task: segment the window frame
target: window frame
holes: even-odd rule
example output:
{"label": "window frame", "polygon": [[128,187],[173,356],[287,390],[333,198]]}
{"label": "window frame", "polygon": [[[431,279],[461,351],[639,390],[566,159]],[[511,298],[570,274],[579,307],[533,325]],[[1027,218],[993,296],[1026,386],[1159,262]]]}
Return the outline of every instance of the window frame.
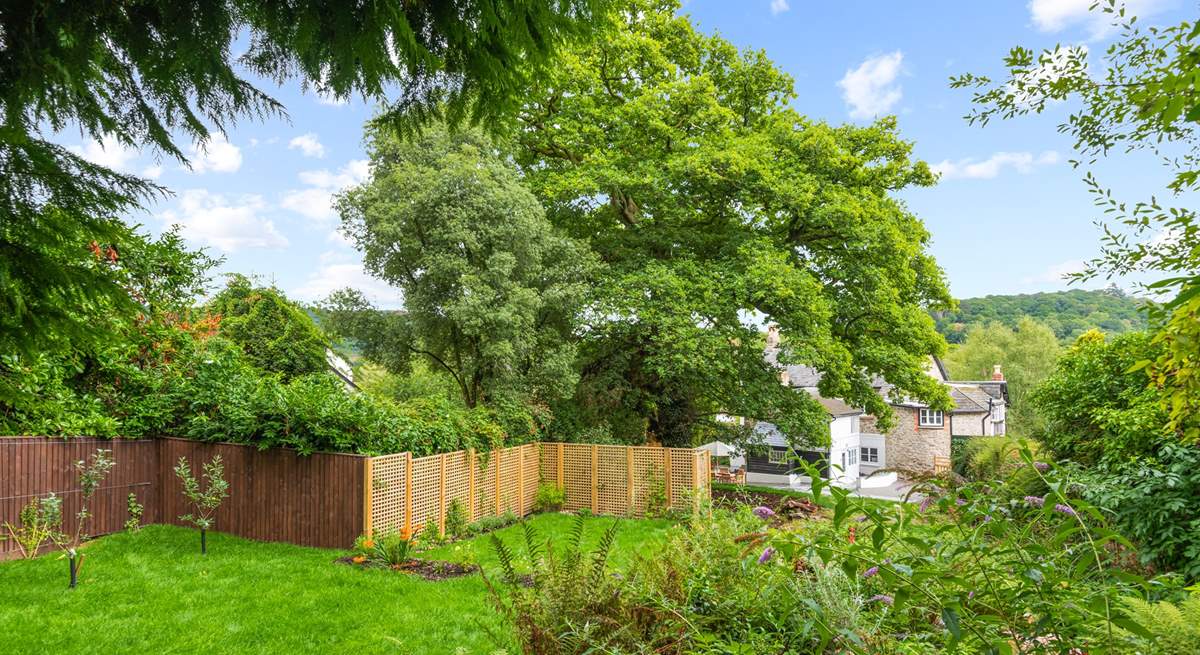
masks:
{"label": "window frame", "polygon": [[[923,407],[918,409],[918,427],[927,428],[939,428],[945,426],[945,413],[941,410],[936,410],[929,408]],[[936,418],[936,423],[931,419]],[[929,420],[925,419],[928,415]]]}
{"label": "window frame", "polygon": [[860,462],[864,464],[875,464],[879,463],[879,448],[874,446],[860,446]]}
{"label": "window frame", "polygon": [[768,464],[785,465],[789,462],[788,451],[785,449],[780,450],[780,449],[771,448],[768,452]]}

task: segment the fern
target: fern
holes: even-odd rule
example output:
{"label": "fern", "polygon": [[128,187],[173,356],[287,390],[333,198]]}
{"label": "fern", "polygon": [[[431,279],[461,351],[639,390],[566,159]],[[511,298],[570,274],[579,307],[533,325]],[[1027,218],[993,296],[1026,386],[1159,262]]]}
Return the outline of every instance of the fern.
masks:
{"label": "fern", "polygon": [[590,582],[590,587],[594,589],[599,587],[605,573],[608,556],[615,542],[616,535],[619,527],[619,521],[615,520],[605,532],[596,550],[593,555],[593,565]]}
{"label": "fern", "polygon": [[1193,655],[1200,652],[1200,593],[1193,593],[1178,606],[1168,601],[1148,602],[1139,598],[1127,598],[1122,601],[1127,617],[1145,630],[1137,635],[1129,633],[1132,638],[1148,647],[1148,652],[1164,655]]}
{"label": "fern", "polygon": [[514,564],[515,557],[511,550],[503,542],[497,535],[491,534],[490,538],[500,564],[504,581],[509,584],[515,584],[518,578]]}

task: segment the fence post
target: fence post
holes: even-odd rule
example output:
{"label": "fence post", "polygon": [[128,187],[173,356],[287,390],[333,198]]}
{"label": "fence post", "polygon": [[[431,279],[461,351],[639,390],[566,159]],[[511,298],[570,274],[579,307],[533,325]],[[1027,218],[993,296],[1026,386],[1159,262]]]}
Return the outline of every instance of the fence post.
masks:
{"label": "fence post", "polygon": [[405,493],[405,520],[404,524],[406,533],[411,535],[412,523],[412,501],[413,461],[411,451],[406,454],[406,469],[405,474],[406,478]]}
{"label": "fence post", "polygon": [[671,455],[669,449],[660,447],[660,451],[663,455],[664,469],[664,486],[665,496],[668,508],[673,508],[672,487]]}
{"label": "fence post", "polygon": [[468,484],[468,513],[470,522],[474,522],[476,518],[475,511],[476,504],[475,481],[475,451],[473,447],[467,450]]}
{"label": "fence post", "polygon": [[373,475],[373,459],[367,456],[364,460],[363,506],[363,533],[369,537],[373,534],[372,517]]}
{"label": "fence post", "polygon": [[598,513],[598,446],[593,444],[591,450],[591,510],[593,514]]}
{"label": "fence post", "polygon": [[560,442],[557,445],[557,486],[565,492],[564,479],[564,444]]}
{"label": "fence post", "polygon": [[447,454],[443,453],[440,457],[439,494],[439,537],[445,537],[446,501],[446,462]]}
{"label": "fence post", "polygon": [[634,483],[633,446],[626,446],[627,460],[627,514],[635,514],[634,491]]}
{"label": "fence post", "polygon": [[503,450],[497,449],[493,449],[492,454],[494,462],[494,490],[495,494],[494,503],[496,516],[500,516],[502,504],[501,499],[501,461],[503,457]]}

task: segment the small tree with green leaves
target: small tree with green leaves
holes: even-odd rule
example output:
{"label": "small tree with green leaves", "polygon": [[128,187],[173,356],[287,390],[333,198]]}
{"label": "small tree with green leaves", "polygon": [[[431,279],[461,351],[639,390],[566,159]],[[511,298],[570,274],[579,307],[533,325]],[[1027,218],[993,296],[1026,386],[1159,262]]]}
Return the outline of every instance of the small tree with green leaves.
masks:
{"label": "small tree with green leaves", "polygon": [[19,527],[5,521],[4,527],[9,536],[17,545],[22,557],[29,559],[35,557],[42,544],[53,540],[60,531],[62,522],[61,499],[52,493],[45,498],[34,498],[22,508],[19,514]]}
{"label": "small tree with green leaves", "polygon": [[87,536],[83,529],[91,515],[89,504],[101,484],[115,465],[109,450],[98,449],[89,460],[79,460],[74,466],[78,472],[81,491],[81,502],[74,531],[70,534],[53,532],[50,537],[55,544],[66,553],[70,564],[70,588],[76,588],[78,572],[82,565],[83,556],[77,552],[80,544]]}
{"label": "small tree with green leaves", "polygon": [[206,531],[215,525],[215,512],[228,495],[229,483],[224,479],[222,459],[217,455],[209,462],[202,464],[202,477],[205,483],[202,490],[200,482],[192,473],[191,467],[186,457],[181,457],[174,470],[183,485],[184,494],[194,508],[194,512],[181,516],[180,519],[193,524],[201,530],[201,552],[206,555]]}

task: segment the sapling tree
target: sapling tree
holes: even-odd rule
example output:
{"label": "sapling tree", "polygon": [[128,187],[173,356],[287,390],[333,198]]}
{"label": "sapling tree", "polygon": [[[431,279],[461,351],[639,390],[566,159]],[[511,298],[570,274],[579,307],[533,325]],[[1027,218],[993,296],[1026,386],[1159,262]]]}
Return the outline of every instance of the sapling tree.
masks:
{"label": "sapling tree", "polygon": [[201,489],[200,481],[192,475],[191,467],[186,457],[181,457],[174,470],[184,486],[184,493],[194,508],[194,512],[180,517],[181,520],[191,523],[201,530],[201,552],[206,555],[206,531],[215,525],[215,512],[228,495],[229,486],[223,475],[223,465],[218,454],[209,462],[202,464],[202,477],[204,481],[204,489]]}
{"label": "sapling tree", "polygon": [[80,460],[74,465],[79,477],[81,500],[74,531],[69,534],[54,531],[50,537],[56,545],[65,552],[69,560],[70,579],[69,588],[76,588],[78,573],[82,565],[83,557],[78,551],[80,544],[86,537],[84,527],[91,515],[89,504],[101,484],[115,465],[109,450],[98,449],[89,460]]}

